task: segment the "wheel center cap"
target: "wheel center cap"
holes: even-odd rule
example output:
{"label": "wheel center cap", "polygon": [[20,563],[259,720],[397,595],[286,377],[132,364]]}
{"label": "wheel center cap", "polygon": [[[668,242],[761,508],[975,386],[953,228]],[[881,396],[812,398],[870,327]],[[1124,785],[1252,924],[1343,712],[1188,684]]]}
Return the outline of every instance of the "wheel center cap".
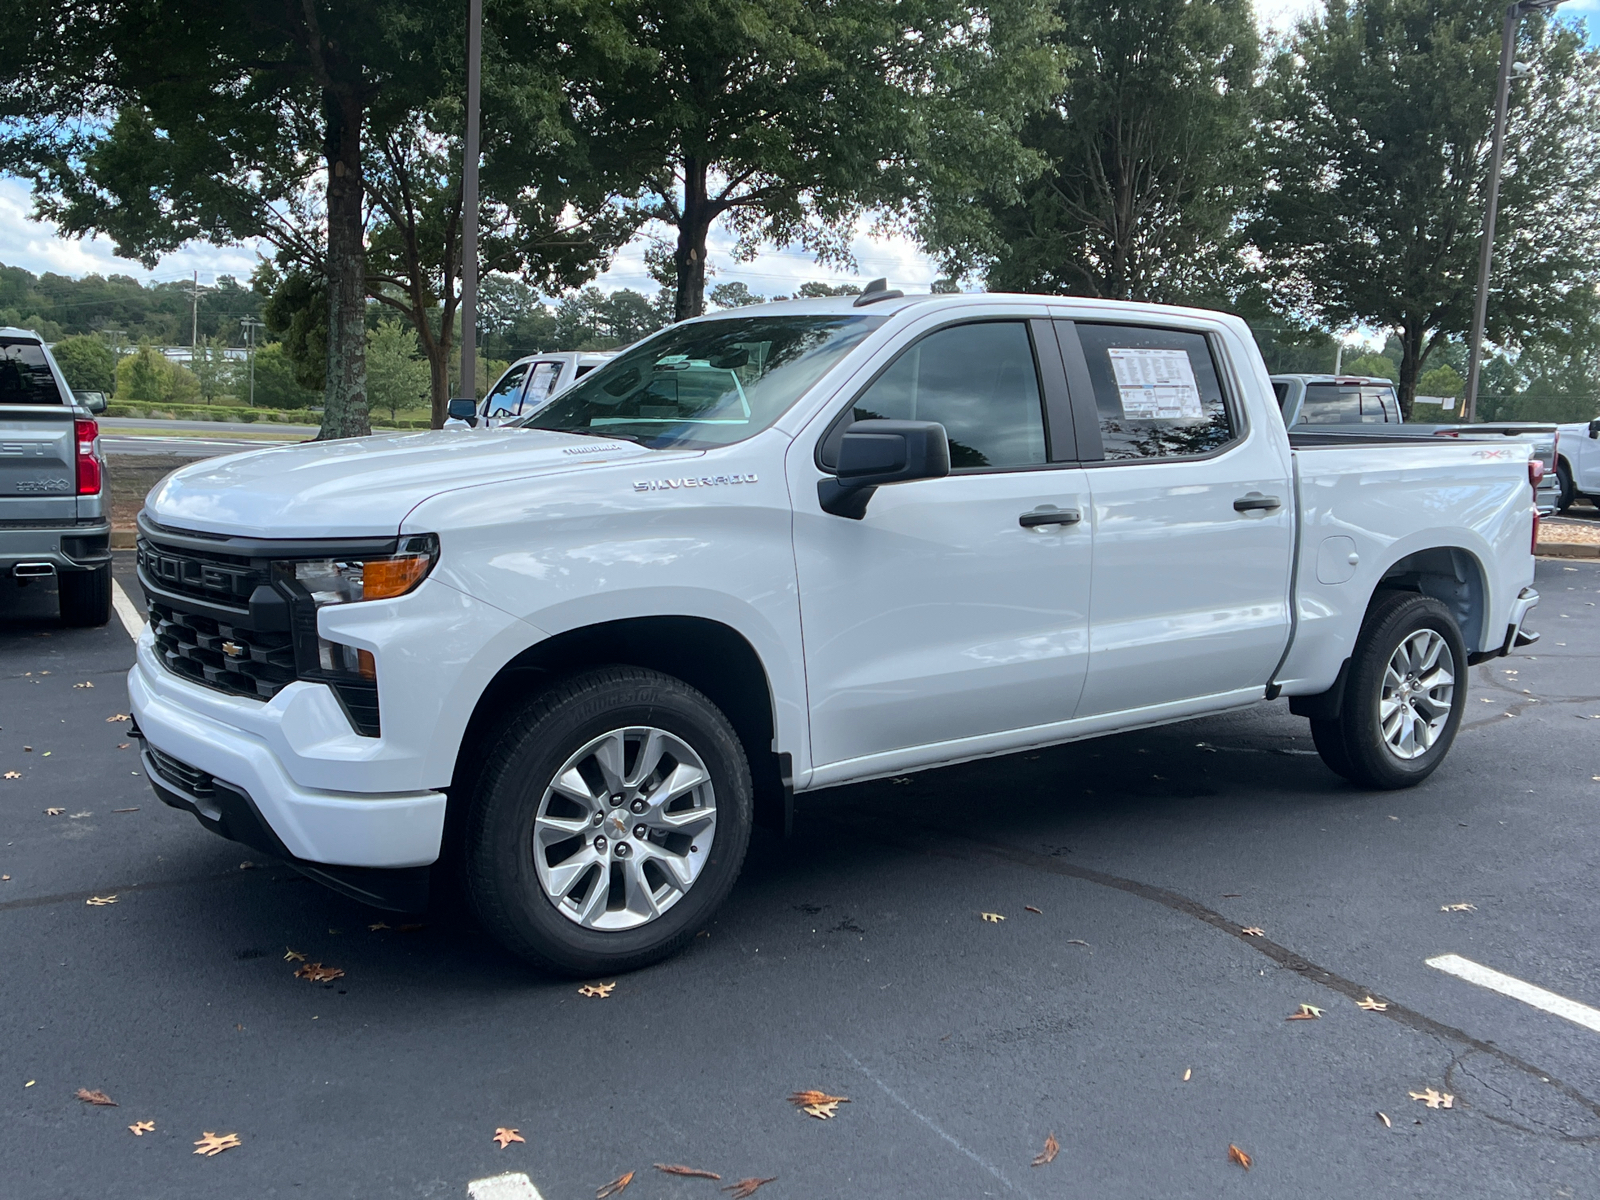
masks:
{"label": "wheel center cap", "polygon": [[624,814],[620,812],[614,812],[609,814],[605,824],[614,839],[619,840],[625,839],[628,834],[628,823]]}

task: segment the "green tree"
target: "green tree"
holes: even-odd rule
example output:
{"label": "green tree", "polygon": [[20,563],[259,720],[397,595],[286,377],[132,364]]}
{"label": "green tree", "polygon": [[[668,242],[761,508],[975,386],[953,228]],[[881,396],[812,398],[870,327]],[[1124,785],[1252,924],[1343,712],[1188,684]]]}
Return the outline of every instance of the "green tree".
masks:
{"label": "green tree", "polygon": [[101,391],[110,394],[115,388],[115,355],[100,339],[79,335],[67,338],[52,347],[52,353],[71,387],[77,390]]}
{"label": "green tree", "polygon": [[996,204],[999,247],[986,274],[991,290],[1055,292],[1119,299],[1178,301],[1194,298],[1210,289],[1219,260],[1230,260],[1237,217],[1258,188],[1252,133],[1259,40],[1250,0],[1056,0],[1060,45],[1067,63],[1064,86],[1049,108],[1027,119],[1021,140],[1049,162],[1044,174],[1026,187],[1017,202]]}
{"label": "green tree", "polygon": [[1384,355],[1370,352],[1356,355],[1345,354],[1341,364],[1341,374],[1384,378],[1397,383],[1399,373],[1394,360]]}
{"label": "green tree", "polygon": [[173,363],[146,342],[132,354],[123,358],[116,366],[116,392],[119,400],[148,404],[192,404],[200,397],[199,383],[191,372]]}
{"label": "green tree", "polygon": [[820,281],[810,281],[800,285],[795,293],[797,298],[819,298],[843,296],[860,294],[861,288],[857,285],[848,283],[832,284]]}
{"label": "green tree", "polygon": [[306,387],[298,380],[296,366],[279,342],[270,342],[257,347],[254,358],[254,394],[256,406],[290,410],[305,409],[319,402],[321,398],[320,392]]}
{"label": "green tree", "polygon": [[[1448,336],[1464,334],[1470,326],[1500,49],[1502,6],[1478,0],[1330,0],[1325,14],[1302,23],[1271,65],[1266,87],[1270,100],[1264,139],[1270,180],[1250,225],[1251,239],[1268,262],[1287,305],[1333,329],[1360,324],[1393,330],[1400,341],[1399,396],[1407,416],[1429,356]],[[1516,58],[1531,67],[1512,90],[1488,330],[1491,340],[1509,348],[1582,307],[1600,279],[1600,53],[1585,47],[1582,32],[1533,14],[1522,22]]]}
{"label": "green tree", "polygon": [[368,333],[367,358],[370,397],[373,407],[387,410],[392,421],[397,419],[398,410],[426,403],[430,392],[430,365],[419,357],[418,340],[415,331],[395,317],[379,321],[378,327]]}
{"label": "green tree", "polygon": [[937,237],[970,236],[960,210],[980,177],[1023,173],[1027,162],[1013,136],[1024,113],[1051,93],[1055,55],[1039,36],[1049,22],[1039,0],[899,0],[839,0],[826,4],[791,0],[587,0],[551,7],[529,0],[500,8],[496,34],[513,61],[540,62],[552,46],[569,48],[559,65],[567,82],[566,118],[579,178],[635,200],[633,217],[670,227],[675,320],[703,313],[708,231],[721,220],[739,234],[738,257],[763,240],[802,245],[825,261],[846,263],[857,219],[875,206],[885,206]]}
{"label": "green tree", "polygon": [[205,403],[210,404],[219,396],[232,390],[236,382],[236,365],[227,357],[225,339],[217,337],[202,342],[193,348],[189,368],[196,380],[199,392]]}
{"label": "green tree", "polygon": [[709,297],[713,305],[723,309],[734,308],[764,303],[767,297],[752,293],[745,283],[737,281],[714,285],[710,290]]}
{"label": "green tree", "polygon": [[1447,364],[1428,370],[1419,377],[1418,392],[1423,395],[1459,398],[1463,396],[1465,391],[1465,381],[1458,371]]}

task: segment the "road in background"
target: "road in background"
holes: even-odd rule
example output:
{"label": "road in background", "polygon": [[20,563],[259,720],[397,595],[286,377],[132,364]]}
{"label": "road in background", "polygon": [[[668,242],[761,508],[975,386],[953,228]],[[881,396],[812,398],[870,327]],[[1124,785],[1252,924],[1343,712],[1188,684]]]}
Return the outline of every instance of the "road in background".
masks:
{"label": "road in background", "polygon": [[[0,775],[0,899],[0,1153],[9,1197],[464,1197],[469,1180],[524,1170],[548,1200],[574,1200],[633,1170],[628,1199],[713,1197],[735,1179],[776,1176],[758,1197],[1170,1197],[1376,1195],[1539,1198],[1593,1195],[1600,1140],[1600,1034],[1426,964],[1450,953],[1591,1007],[1600,1007],[1600,672],[1600,563],[1540,561],[1535,652],[1475,668],[1463,733],[1445,767],[1415,791],[1362,793],[1328,773],[1285,704],[800,797],[794,838],[758,837],[733,898],[681,957],[615,981],[606,999],[521,967],[448,907],[410,920],[341,898],[159,804],[137,768],[121,678],[134,653],[124,628],[62,630],[46,588],[0,585]],[[830,1121],[802,1116],[784,1098],[809,1087],[851,1098]],[[345,973],[324,985],[297,978],[290,950]],[[192,1144],[206,1132],[239,1134],[239,1148],[197,1159]],[[718,1171],[722,1183],[657,1173],[654,1162]],[[77,1088],[104,1089],[119,1107],[94,1107],[73,1098]],[[1030,1166],[1051,1134],[1061,1147],[1053,1163]],[[1230,1143],[1254,1157],[1249,1175],[1227,1159]],[[527,1139],[502,1151],[491,1138],[500,1126]],[[1426,1107],[1428,1089],[1454,1096],[1452,1109]]]}

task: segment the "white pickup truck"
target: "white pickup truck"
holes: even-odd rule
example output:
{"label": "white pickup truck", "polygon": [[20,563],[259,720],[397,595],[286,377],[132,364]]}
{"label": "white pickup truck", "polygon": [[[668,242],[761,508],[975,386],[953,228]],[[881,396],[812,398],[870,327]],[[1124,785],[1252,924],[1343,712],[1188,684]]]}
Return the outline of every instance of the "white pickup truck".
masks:
{"label": "white pickup truck", "polygon": [[1558,431],[1556,475],[1559,489],[1557,511],[1565,512],[1579,499],[1587,498],[1600,508],[1600,418],[1592,421],[1560,425]]}
{"label": "white pickup truck", "polygon": [[481,921],[512,951],[547,968],[584,976],[639,966],[683,946],[732,888],[754,822],[786,823],[794,793],[1291,698],[1331,768],[1363,787],[1404,788],[1428,776],[1448,752],[1465,707],[1468,665],[1515,647],[1532,606],[1534,512],[1527,447],[1431,439],[1348,443],[1329,433],[1292,446],[1259,352],[1241,319],[1199,310],[1022,295],[904,296],[877,285],[862,295],[743,308],[671,326],[627,350],[531,415],[506,427],[372,437],[259,450],[182,468],[151,493],[140,519],[139,570],[151,613],[127,686],[155,790],[211,827],[377,905],[418,906],[433,864],[458,868]]}

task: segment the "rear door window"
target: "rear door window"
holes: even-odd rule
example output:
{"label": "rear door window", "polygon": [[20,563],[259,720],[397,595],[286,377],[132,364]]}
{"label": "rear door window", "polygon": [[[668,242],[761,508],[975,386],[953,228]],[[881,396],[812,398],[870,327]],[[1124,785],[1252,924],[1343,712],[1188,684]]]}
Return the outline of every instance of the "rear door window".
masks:
{"label": "rear door window", "polygon": [[41,344],[35,341],[0,337],[0,405],[62,406],[66,401],[58,387]]}
{"label": "rear door window", "polygon": [[1111,461],[1194,456],[1221,449],[1242,433],[1229,409],[1208,340],[1202,333],[1148,327],[1077,322],[1076,327],[1092,384],[1105,460]]}
{"label": "rear door window", "polygon": [[521,411],[526,412],[534,411],[548,399],[559,380],[562,369],[562,362],[546,362],[534,363],[531,368]]}

